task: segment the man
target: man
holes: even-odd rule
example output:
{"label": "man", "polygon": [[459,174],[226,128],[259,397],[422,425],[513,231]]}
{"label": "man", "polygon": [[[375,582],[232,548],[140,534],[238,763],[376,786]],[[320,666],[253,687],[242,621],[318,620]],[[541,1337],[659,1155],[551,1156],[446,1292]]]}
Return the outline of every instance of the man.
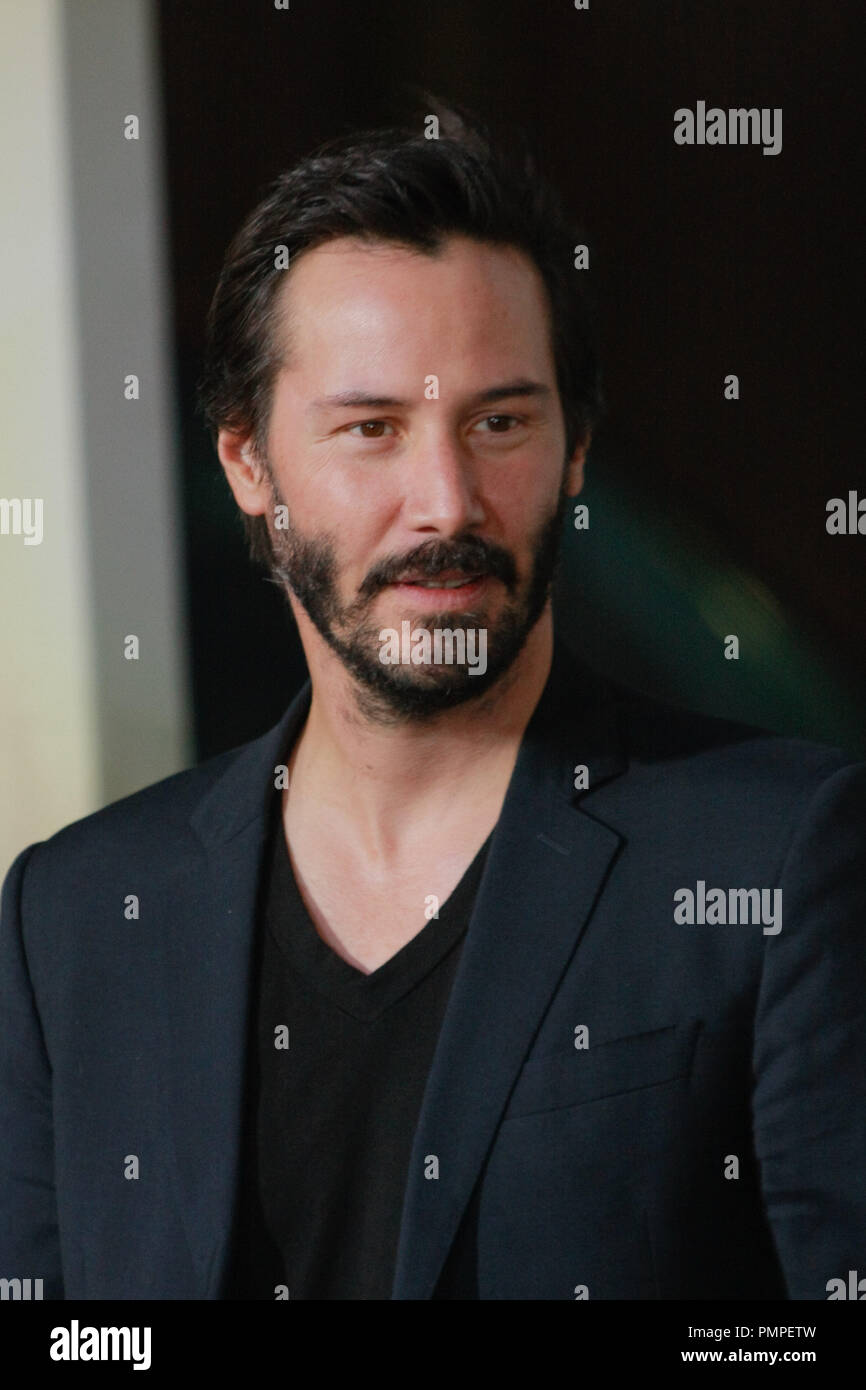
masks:
{"label": "man", "polygon": [[276,728],[252,743],[128,798],[24,851],[9,873],[3,905],[2,1276],[42,1278],[52,1298],[404,1299],[821,1298],[866,1255],[864,768],[832,750],[665,708],[592,674],[554,639],[550,591],[565,509],[578,493],[600,395],[567,225],[543,185],[506,165],[478,131],[457,125],[436,139],[390,131],[335,144],[277,180],[230,247],[210,315],[202,403],[255,553],[286,589],[311,675]]}

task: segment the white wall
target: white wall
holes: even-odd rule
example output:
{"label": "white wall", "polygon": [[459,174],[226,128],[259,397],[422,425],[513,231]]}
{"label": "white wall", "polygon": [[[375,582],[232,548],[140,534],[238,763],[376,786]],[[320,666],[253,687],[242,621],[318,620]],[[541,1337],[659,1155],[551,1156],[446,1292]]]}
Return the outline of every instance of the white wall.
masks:
{"label": "white wall", "polygon": [[[27,546],[22,535],[0,534],[0,873],[25,844],[189,762],[189,717],[180,597],[175,456],[167,331],[164,212],[161,200],[159,117],[150,4],[141,0],[0,0],[0,407],[0,498],[43,499],[43,539]],[[141,375],[142,400],[125,402],[122,376],[129,370]],[[142,141],[123,140],[123,116],[132,111],[142,117]],[[123,637],[139,634],[143,650],[138,663],[123,660]]]}

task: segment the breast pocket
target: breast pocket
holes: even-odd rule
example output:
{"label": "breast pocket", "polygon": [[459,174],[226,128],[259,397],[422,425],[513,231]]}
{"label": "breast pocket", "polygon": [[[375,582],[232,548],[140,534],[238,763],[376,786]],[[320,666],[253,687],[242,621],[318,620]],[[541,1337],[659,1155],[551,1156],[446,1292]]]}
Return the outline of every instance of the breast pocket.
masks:
{"label": "breast pocket", "polygon": [[564,1053],[527,1061],[522,1069],[503,1118],[507,1119],[580,1105],[592,1101],[671,1082],[688,1076],[701,1023],[700,1019],[689,1019],[669,1026],[616,1038]]}

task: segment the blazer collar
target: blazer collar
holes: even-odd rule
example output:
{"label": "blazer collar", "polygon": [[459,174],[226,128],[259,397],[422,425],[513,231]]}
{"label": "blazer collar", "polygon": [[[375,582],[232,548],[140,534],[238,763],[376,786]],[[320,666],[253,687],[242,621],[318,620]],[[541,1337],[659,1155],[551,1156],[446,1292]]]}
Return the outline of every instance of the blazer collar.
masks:
{"label": "blazer collar", "polygon": [[[431,1299],[519,1071],[623,842],[616,830],[590,815],[581,802],[602,784],[621,774],[628,765],[618,732],[614,686],[580,664],[561,644],[557,644],[549,680],[526,731],[491,844],[427,1083],[410,1159],[392,1299]],[[588,789],[575,791],[574,770],[579,764],[588,768]],[[431,1179],[430,1157],[437,1157],[438,1177]]]}
{"label": "blazer collar", "polygon": [[228,763],[199,801],[189,821],[199,850],[185,858],[171,910],[176,924],[164,936],[161,949],[163,1028],[162,1071],[170,1167],[195,1272],[194,1298],[218,1298],[231,1247],[231,1228],[240,1177],[246,1094],[246,1068],[252,1009],[254,943],[269,818],[276,797],[275,771],[310,707],[311,686],[308,679],[277,724],[261,737],[226,755]]}
{"label": "blazer collar", "polygon": [[[576,764],[588,767],[589,793],[624,769],[612,686],[581,663],[557,639],[549,679],[524,735],[491,844],[425,1092],[411,1159],[392,1298],[430,1298],[516,1075],[621,842],[617,832],[582,812],[573,777]],[[178,1199],[203,1298],[217,1298],[230,1247],[231,1218],[239,1182],[255,922],[260,906],[261,871],[277,766],[306,718],[312,697],[309,678],[277,724],[262,737],[240,748],[200,801],[190,821],[205,861],[183,876],[192,886],[180,890],[175,909],[183,926],[167,934],[163,948],[164,1088]],[[426,1181],[423,1162],[428,1154],[440,1156],[440,1181]]]}
{"label": "blazer collar", "polygon": [[228,767],[199,802],[189,822],[204,845],[215,846],[229,842],[254,822],[264,826],[270,811],[275,787],[276,769],[283,755],[298,734],[309,710],[311,699],[311,683],[308,677],[278,723],[259,738],[240,747]]}

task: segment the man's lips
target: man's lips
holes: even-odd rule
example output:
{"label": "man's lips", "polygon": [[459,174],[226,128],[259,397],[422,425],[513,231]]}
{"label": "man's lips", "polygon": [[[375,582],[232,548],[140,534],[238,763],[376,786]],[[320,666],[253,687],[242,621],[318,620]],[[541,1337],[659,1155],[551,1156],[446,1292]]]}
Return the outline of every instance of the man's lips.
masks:
{"label": "man's lips", "polygon": [[467,575],[460,571],[451,570],[443,572],[435,577],[419,576],[396,581],[388,587],[422,604],[428,600],[433,603],[448,603],[458,599],[462,601],[475,597],[489,580],[489,575],[483,574]]}

